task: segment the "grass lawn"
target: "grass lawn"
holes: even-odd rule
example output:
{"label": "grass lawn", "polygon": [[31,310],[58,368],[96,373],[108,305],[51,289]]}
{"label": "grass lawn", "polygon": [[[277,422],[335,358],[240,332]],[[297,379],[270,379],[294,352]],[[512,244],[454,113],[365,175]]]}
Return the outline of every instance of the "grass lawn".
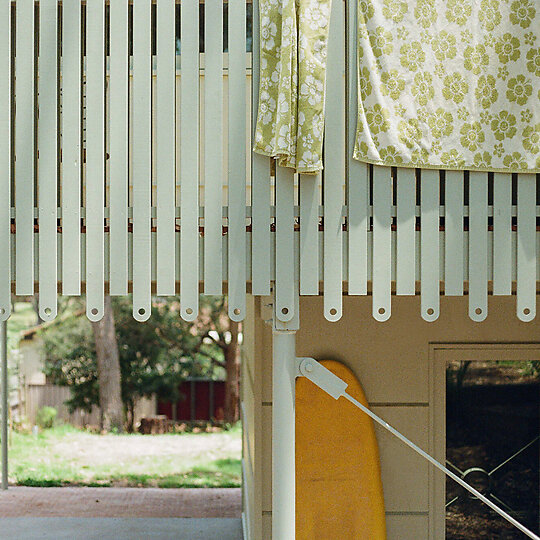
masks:
{"label": "grass lawn", "polygon": [[66,425],[43,431],[36,437],[31,434],[13,432],[9,456],[9,479],[11,483],[28,486],[63,486],[68,485],[91,486],[154,487],[172,488],[187,487],[239,487],[241,483],[241,427],[236,427],[231,430],[217,433],[150,435],[128,434],[117,435],[113,434],[101,435],[87,432]]}

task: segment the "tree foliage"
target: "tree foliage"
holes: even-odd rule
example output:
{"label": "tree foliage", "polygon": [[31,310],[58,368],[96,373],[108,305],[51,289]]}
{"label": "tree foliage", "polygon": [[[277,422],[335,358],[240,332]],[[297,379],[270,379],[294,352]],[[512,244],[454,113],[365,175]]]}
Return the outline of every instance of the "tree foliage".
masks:
{"label": "tree foliage", "polygon": [[[132,304],[129,298],[112,298],[120,360],[122,398],[128,417],[128,422],[132,424],[134,406],[137,399],[155,394],[162,401],[178,402],[183,396],[179,396],[179,384],[188,377],[205,377],[216,378],[223,375],[224,360],[223,347],[227,347],[228,335],[228,320],[225,314],[226,304],[222,297],[201,297],[201,316],[193,323],[189,323],[180,318],[180,307],[178,301],[158,300],[153,301],[151,318],[143,324],[135,321],[132,315]],[[91,324],[84,315],[84,304],[76,299],[68,299],[61,303],[58,320],[42,330],[46,354],[45,371],[52,383],[69,386],[71,390],[71,398],[67,403],[71,410],[78,408],[89,410],[100,402],[95,347]]]}

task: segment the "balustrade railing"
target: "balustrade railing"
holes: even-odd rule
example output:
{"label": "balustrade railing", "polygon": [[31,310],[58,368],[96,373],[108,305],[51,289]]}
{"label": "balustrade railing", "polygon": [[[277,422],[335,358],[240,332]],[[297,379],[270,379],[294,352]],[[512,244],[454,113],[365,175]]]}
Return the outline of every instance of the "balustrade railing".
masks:
{"label": "balustrade railing", "polygon": [[192,320],[198,313],[198,294],[229,294],[229,316],[237,321],[245,317],[245,294],[268,295],[275,286],[278,317],[287,322],[294,316],[294,295],[324,295],[325,318],[337,321],[342,315],[342,294],[373,296],[373,316],[382,322],[391,316],[391,295],[422,295],[421,316],[429,322],[438,319],[441,295],[468,295],[470,319],[481,321],[488,315],[487,295],[517,295],[516,315],[525,322],[534,319],[538,271],[538,178],[534,175],[383,168],[352,160],[356,112],[355,2],[333,2],[329,47],[324,170],[322,175],[296,175],[251,152],[251,135],[258,96],[258,6],[241,0],[201,3],[197,0],[115,1],[58,2],[54,0],[0,1],[0,285],[0,319],[10,316],[10,294],[31,295],[39,291],[41,317],[48,321],[56,315],[57,294],[87,295],[88,317],[94,321],[102,316],[104,294],[121,295],[133,292],[133,317],[144,321],[150,314],[151,295],[180,295],[183,318]]}

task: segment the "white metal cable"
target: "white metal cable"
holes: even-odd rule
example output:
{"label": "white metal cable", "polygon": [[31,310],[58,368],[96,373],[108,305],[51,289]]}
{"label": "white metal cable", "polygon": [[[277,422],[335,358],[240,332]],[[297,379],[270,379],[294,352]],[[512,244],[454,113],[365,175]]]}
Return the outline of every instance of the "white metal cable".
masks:
{"label": "white metal cable", "polygon": [[357,400],[351,396],[346,392],[347,384],[326,368],[313,359],[309,358],[299,358],[299,370],[301,374],[305,376],[322,389],[337,400],[340,396],[344,397],[405,444],[472,494],[531,539],[536,540],[540,540],[538,536],[486,497],[415,444]]}

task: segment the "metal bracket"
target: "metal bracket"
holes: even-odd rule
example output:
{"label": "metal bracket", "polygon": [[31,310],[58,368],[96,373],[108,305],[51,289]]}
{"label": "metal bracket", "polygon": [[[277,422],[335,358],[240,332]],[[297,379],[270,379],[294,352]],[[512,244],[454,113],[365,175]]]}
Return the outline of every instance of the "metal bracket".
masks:
{"label": "metal bracket", "polygon": [[[275,288],[272,289],[272,324],[273,332],[277,333],[281,332],[286,333],[296,333],[299,329],[300,324],[299,311],[299,296],[298,292],[295,294],[294,303],[294,313],[291,319],[285,322],[281,321],[277,315],[276,311]],[[297,282],[295,290],[298,291],[298,283]]]}
{"label": "metal bracket", "polygon": [[301,357],[296,359],[297,363],[297,376],[304,376],[335,399],[345,395],[348,384],[318,362],[312,358],[307,357],[302,359]]}

